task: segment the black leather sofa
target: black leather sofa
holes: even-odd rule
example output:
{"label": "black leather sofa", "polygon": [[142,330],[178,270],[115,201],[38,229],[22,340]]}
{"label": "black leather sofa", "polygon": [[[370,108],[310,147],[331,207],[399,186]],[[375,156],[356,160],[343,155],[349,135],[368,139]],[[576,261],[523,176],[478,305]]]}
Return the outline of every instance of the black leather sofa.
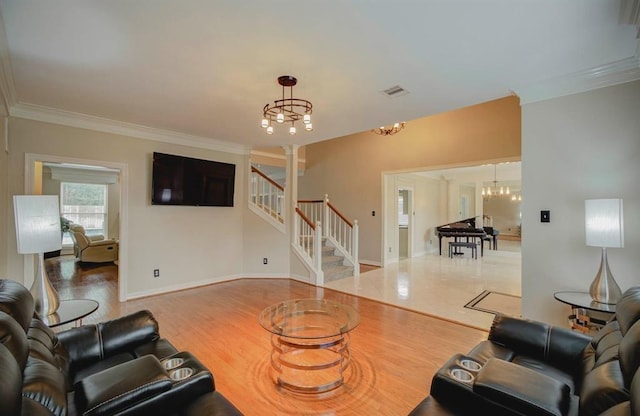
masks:
{"label": "black leather sofa", "polygon": [[592,337],[542,323],[497,315],[487,338],[466,354],[455,354],[433,377],[429,396],[413,409],[409,416],[442,415],[521,415],[640,416],[640,310],[640,285],[626,291],[617,305],[614,317]]}
{"label": "black leather sofa", "polygon": [[110,321],[94,325],[87,325],[55,333],[34,314],[34,301],[29,291],[18,282],[0,279],[0,416],[81,415],[93,416],[116,415],[220,416],[242,414],[216,390],[212,374],[190,352],[178,352],[169,341],[160,337],[158,323],[149,311],[141,311]]}

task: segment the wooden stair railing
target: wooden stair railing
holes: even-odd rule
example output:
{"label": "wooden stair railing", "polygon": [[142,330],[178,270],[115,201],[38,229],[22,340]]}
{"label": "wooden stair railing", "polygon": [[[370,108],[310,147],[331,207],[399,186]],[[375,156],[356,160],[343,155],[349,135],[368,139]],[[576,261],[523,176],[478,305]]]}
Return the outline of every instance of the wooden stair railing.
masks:
{"label": "wooden stair railing", "polygon": [[[322,254],[323,236],[344,257],[345,262],[353,266],[353,272],[355,276],[359,275],[358,250],[358,220],[351,222],[330,203],[327,194],[323,200],[299,200],[296,207],[293,222],[294,227],[293,246],[302,259],[316,276],[316,284],[322,285],[324,281],[324,275],[322,269]],[[250,166],[249,207],[255,212],[269,221],[277,228],[285,233],[285,189],[254,166]]]}
{"label": "wooden stair railing", "polygon": [[262,172],[251,165],[251,176],[249,200],[252,205],[260,211],[267,215],[270,219],[280,224],[284,224],[285,193],[283,187],[268,177]]}
{"label": "wooden stair railing", "polygon": [[323,226],[322,235],[327,238],[354,268],[354,276],[359,275],[358,249],[358,238],[359,228],[357,220],[349,221],[329,200],[326,194],[324,200],[299,200],[298,205],[307,217],[314,222],[320,222]]}
{"label": "wooden stair railing", "polygon": [[324,284],[324,275],[322,269],[322,231],[320,222],[313,223],[300,208],[296,207],[295,212],[296,214],[294,224],[294,240],[293,244],[296,249],[302,256],[304,260],[316,275],[316,284],[320,285]]}

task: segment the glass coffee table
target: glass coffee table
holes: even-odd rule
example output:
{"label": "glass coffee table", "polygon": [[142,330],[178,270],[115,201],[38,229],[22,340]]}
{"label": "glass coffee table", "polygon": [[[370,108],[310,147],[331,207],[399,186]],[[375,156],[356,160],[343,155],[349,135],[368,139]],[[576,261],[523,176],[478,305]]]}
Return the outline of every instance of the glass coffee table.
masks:
{"label": "glass coffee table", "polygon": [[299,299],[286,301],[264,308],[259,317],[260,325],[271,333],[271,363],[275,383],[291,391],[306,393],[320,393],[335,389],[344,383],[344,371],[348,368],[351,356],[349,350],[350,338],[349,333],[360,323],[360,317],[357,311],[350,306],[323,299]]}

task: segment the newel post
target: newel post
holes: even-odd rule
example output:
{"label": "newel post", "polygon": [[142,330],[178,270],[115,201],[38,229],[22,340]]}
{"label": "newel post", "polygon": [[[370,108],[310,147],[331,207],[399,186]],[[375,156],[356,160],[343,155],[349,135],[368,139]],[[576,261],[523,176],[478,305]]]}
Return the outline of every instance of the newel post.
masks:
{"label": "newel post", "polygon": [[354,265],[354,276],[358,276],[360,271],[359,268],[359,229],[358,220],[354,220],[353,228],[352,243],[352,254]]}
{"label": "newel post", "polygon": [[325,194],[323,204],[323,216],[322,220],[324,221],[324,228],[323,232],[325,236],[329,236],[329,215],[330,215],[328,202],[329,204],[329,199],[328,194]]}
{"label": "newel post", "polygon": [[314,258],[316,269],[320,272],[322,272],[322,232],[321,221],[316,221],[313,251],[314,249]]}

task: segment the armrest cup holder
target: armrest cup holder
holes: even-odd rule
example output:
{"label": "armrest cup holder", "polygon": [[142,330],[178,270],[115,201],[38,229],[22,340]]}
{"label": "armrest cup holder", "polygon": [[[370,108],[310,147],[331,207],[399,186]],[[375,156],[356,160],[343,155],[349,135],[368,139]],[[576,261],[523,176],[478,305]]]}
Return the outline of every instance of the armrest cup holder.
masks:
{"label": "armrest cup holder", "polygon": [[443,403],[454,405],[458,403],[474,399],[473,386],[479,371],[483,368],[483,364],[470,357],[460,354],[455,354],[442,366],[434,376],[432,380],[431,395],[439,401]]}
{"label": "armrest cup holder", "polygon": [[471,383],[475,380],[475,376],[468,371],[463,369],[457,368],[452,368],[454,369],[450,369],[450,376],[454,379],[460,382]]}
{"label": "armrest cup holder", "polygon": [[153,355],[146,355],[99,372],[83,379],[76,384],[76,406],[85,416],[103,416],[120,414],[124,412],[139,414],[154,414],[177,410],[177,406],[191,401],[202,395],[215,390],[212,374],[190,352],[179,352],[161,361]]}
{"label": "armrest cup holder", "polygon": [[192,368],[188,367],[184,367],[173,370],[171,370],[169,374],[170,378],[175,381],[181,381],[186,379],[190,377],[194,374],[194,370]]}
{"label": "armrest cup holder", "polygon": [[172,357],[174,358],[170,358],[162,360],[161,362],[166,370],[172,370],[184,364],[184,359],[179,357]]}
{"label": "armrest cup holder", "polygon": [[439,402],[455,411],[457,409],[464,413],[469,409],[475,409],[478,414],[525,414],[533,416],[566,416],[570,405],[570,395],[569,386],[559,381],[528,368],[500,359],[490,359],[484,364],[462,354],[455,354],[440,368],[433,378],[431,388],[431,395]]}

